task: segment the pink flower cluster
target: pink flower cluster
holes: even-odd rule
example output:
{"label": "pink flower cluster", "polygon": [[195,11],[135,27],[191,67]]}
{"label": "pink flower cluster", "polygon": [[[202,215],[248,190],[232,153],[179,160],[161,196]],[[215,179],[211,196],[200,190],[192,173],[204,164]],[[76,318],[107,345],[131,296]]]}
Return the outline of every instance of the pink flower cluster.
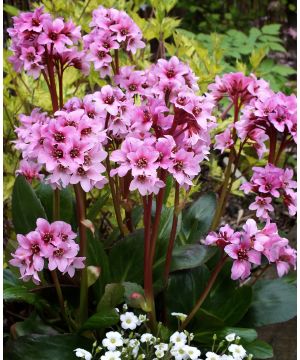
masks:
{"label": "pink flower cluster", "polygon": [[79,246],[74,240],[77,236],[72,230],[70,225],[62,221],[56,221],[50,224],[45,219],[39,218],[36,223],[37,228],[25,235],[18,234],[17,238],[19,246],[12,255],[14,257],[8,263],[19,268],[22,281],[28,281],[31,279],[36,284],[40,284],[40,279],[38,273],[44,269],[47,264],[49,270],[53,270],[57,269],[64,274],[68,273],[71,278],[75,273],[75,269],[80,269],[84,268],[84,257],[77,257]]}
{"label": "pink flower cluster", "polygon": [[[255,148],[260,159],[266,153],[267,149],[265,143],[269,139],[276,144],[278,134],[282,134],[285,147],[292,139],[296,142],[297,128],[297,114],[296,99],[295,95],[287,96],[282,93],[274,93],[270,88],[268,82],[262,79],[256,79],[255,75],[247,76],[241,73],[230,73],[216,78],[216,82],[208,86],[212,96],[216,101],[220,101],[223,97],[228,97],[242,113],[240,119],[235,119],[234,125],[237,135],[243,142],[247,142]],[[223,133],[216,135],[216,141],[215,148],[223,151],[230,148],[233,144],[232,131],[227,128]]]}
{"label": "pink flower cluster", "polygon": [[85,51],[79,51],[75,46],[81,38],[80,27],[75,25],[71,20],[66,22],[61,18],[52,19],[50,14],[43,12],[43,7],[35,9],[33,12],[22,13],[18,16],[13,17],[13,28],[9,28],[8,32],[12,40],[11,49],[14,55],[9,58],[14,67],[15,71],[20,72],[24,69],[28,74],[36,78],[40,75],[41,71],[47,71],[47,61],[53,56],[56,67],[65,68],[69,66],[73,66],[86,74],[89,72],[89,66],[85,59]]}
{"label": "pink flower cluster", "polygon": [[290,140],[297,142],[297,100],[295,95],[288,96],[282,93],[275,93],[268,88],[264,92],[260,93],[258,97],[251,100],[242,110],[242,114],[240,120],[236,123],[236,127],[238,135],[244,141],[247,137],[256,143],[258,148],[263,148],[262,154],[265,150],[265,147],[261,143],[266,140],[267,136],[270,140],[273,136],[276,140],[278,132],[285,137],[285,141]]}
{"label": "pink flower cluster", "polygon": [[15,141],[16,148],[22,152],[23,159],[27,161],[26,166],[31,168],[31,170],[25,169],[22,163],[19,172],[28,178],[28,173],[35,174],[37,169],[43,166],[47,174],[45,182],[49,183],[54,187],[65,187],[71,184],[75,184],[80,183],[82,188],[87,192],[93,187],[101,188],[106,184],[107,180],[102,174],[105,170],[102,161],[108,156],[103,147],[106,140],[106,135],[104,129],[106,112],[96,108],[95,102],[93,96],[89,95],[82,100],[75,98],[70,100],[61,111],[57,111],[54,118],[47,117],[45,113],[41,113],[39,109],[34,109],[30,116],[20,115],[21,126],[15,129],[19,139]]}
{"label": "pink flower cluster", "polygon": [[254,202],[249,207],[250,210],[256,210],[256,216],[262,220],[266,220],[270,218],[269,213],[274,210],[273,206],[271,205],[273,198],[277,198],[281,197],[283,199],[283,203],[287,206],[289,214],[293,217],[295,215],[297,210],[296,206],[297,194],[293,189],[296,189],[297,185],[296,181],[293,180],[293,169],[284,169],[276,167],[271,164],[269,164],[264,167],[253,167],[253,174],[249,182],[247,182],[241,185],[241,189],[247,194],[253,192],[257,194]]}
{"label": "pink flower cluster", "polygon": [[88,51],[87,60],[93,63],[95,70],[100,72],[101,77],[111,74],[111,67],[113,59],[111,52],[113,50],[123,49],[128,52],[136,53],[137,49],[144,48],[145,44],[142,40],[142,34],[139,28],[129,16],[124,11],[120,11],[112,8],[108,9],[101,6],[99,8],[93,11],[93,18],[90,24],[92,31],[83,37],[84,41],[84,48]]}
{"label": "pink flower cluster", "polygon": [[132,177],[130,190],[138,189],[142,195],[157,193],[164,184],[162,180],[162,173],[170,173],[181,186],[187,188],[192,185],[192,179],[200,173],[199,163],[209,154],[210,140],[209,130],[215,126],[215,118],[211,115],[215,104],[209,95],[199,96],[194,93],[198,88],[195,77],[189,67],[181,62],[175,56],[169,60],[161,59],[146,72],[134,71],[130,67],[122,68],[119,75],[115,76],[115,80],[122,88],[132,90],[128,94],[133,98],[136,94],[140,95],[141,103],[131,108],[124,121],[118,122],[119,130],[114,129],[114,134],[121,134],[126,138],[122,143],[120,148],[111,153],[110,159],[120,165],[111,171],[112,176],[118,174],[121,178],[127,174]]}
{"label": "pink flower cluster", "polygon": [[220,228],[219,232],[210,232],[204,241],[205,245],[214,245],[224,249],[225,253],[233,260],[233,265],[231,271],[231,278],[235,280],[239,279],[244,280],[250,276],[252,264],[256,265],[260,265],[262,261],[262,255],[266,258],[269,263],[275,263],[277,268],[278,276],[282,277],[283,275],[287,274],[290,268],[296,268],[296,251],[290,247],[286,238],[282,238],[278,233],[276,224],[268,222],[262,230],[258,230],[256,222],[250,218],[243,227],[242,231],[236,232],[227,224]]}

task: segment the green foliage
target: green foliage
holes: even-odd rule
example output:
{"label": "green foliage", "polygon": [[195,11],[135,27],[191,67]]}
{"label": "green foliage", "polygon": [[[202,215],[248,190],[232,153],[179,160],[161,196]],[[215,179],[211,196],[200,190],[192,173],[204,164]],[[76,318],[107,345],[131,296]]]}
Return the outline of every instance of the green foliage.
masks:
{"label": "green foliage", "polygon": [[274,280],[260,280],[253,286],[253,301],[242,323],[248,326],[260,326],[272,324],[287,321],[293,318],[296,314],[297,309],[296,302],[296,287],[293,285],[285,282],[281,279],[276,279]]}
{"label": "green foliage", "polygon": [[16,179],[13,190],[12,199],[12,212],[13,222],[16,233],[21,234],[25,234],[32,231],[36,228],[36,221],[39,217],[43,218],[47,218],[45,211],[40,201],[31,186],[26,180],[23,176],[18,176]]}
{"label": "green foliage", "polygon": [[26,359],[37,360],[52,360],[57,358],[58,354],[61,359],[68,360],[76,360],[77,358],[74,353],[74,349],[79,348],[91,348],[92,344],[92,340],[76,335],[61,334],[52,336],[46,335],[30,335],[22,336],[14,340],[9,340],[4,353],[4,358],[11,360],[22,360]]}
{"label": "green foliage", "polygon": [[97,329],[106,328],[111,326],[117,324],[119,320],[119,316],[115,309],[110,309],[105,307],[103,308],[102,308],[96,313],[89,318],[83,325],[81,329],[82,330],[93,329],[91,330]]}

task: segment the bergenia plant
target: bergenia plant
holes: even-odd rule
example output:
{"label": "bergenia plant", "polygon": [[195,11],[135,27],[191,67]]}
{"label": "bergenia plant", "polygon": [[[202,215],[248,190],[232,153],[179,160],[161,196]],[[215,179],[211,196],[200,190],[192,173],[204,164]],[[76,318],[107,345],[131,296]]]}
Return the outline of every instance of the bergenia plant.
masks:
{"label": "bergenia plant", "polygon": [[[296,253],[280,228],[276,211],[278,206],[283,206],[291,217],[296,215],[296,185],[293,168],[286,167],[282,157],[296,141],[296,96],[273,92],[268,82],[252,74],[228,73],[217,77],[204,94],[197,85],[202,73],[195,74],[189,65],[175,56],[159,58],[152,63],[143,59],[148,46],[139,27],[127,13],[113,8],[108,9],[101,6],[93,11],[89,33],[85,33],[71,20],[53,17],[41,7],[13,17],[13,27],[9,29],[12,55],[9,59],[17,73],[24,72],[49,88],[53,111],[35,108],[19,117],[14,144],[21,157],[13,193],[13,212],[17,241],[8,262],[10,266],[19,268],[21,280],[26,282],[24,290],[38,292],[52,283],[56,289],[62,322],[57,319],[60,331],[81,332],[87,342],[92,341],[94,345],[74,346],[76,356],[85,359],[205,359],[251,359],[256,336],[254,330],[244,328],[267,324],[260,312],[252,320],[265,284],[271,298],[278,291],[294,292],[293,285],[281,280],[258,280],[273,263],[280,278],[296,268]],[[82,72],[83,81],[92,72],[96,73],[100,84],[82,98],[66,96],[65,74],[71,69]],[[220,186],[190,204],[200,186],[205,188],[207,180],[200,169],[210,169],[211,160],[217,158],[226,165]],[[244,209],[246,216],[227,222],[226,212],[236,178],[241,179],[240,193],[249,198],[249,209]],[[243,161],[249,148],[257,161],[245,170]],[[137,313],[130,311],[120,314],[115,308],[126,301]],[[65,222],[67,198],[71,198],[71,217]],[[266,312],[281,311],[280,305],[271,306]],[[269,322],[285,321],[294,315],[290,314]],[[104,220],[103,206],[108,206],[110,216]],[[110,223],[108,234],[100,225]],[[26,287],[31,279],[37,288]],[[121,320],[121,327],[109,329]],[[139,333],[129,332],[142,325]],[[73,217],[73,195],[76,212]],[[68,292],[68,286],[76,292]]]}

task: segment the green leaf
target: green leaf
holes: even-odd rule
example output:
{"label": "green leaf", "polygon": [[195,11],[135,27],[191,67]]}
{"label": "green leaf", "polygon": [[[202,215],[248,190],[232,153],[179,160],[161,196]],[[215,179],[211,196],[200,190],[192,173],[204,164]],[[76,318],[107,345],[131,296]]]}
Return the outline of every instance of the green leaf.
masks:
{"label": "green leaf", "polygon": [[197,300],[203,291],[205,287],[209,277],[209,271],[205,265],[189,270],[179,271],[170,275],[168,287],[166,293],[166,300],[167,308],[169,313],[171,323],[176,324],[176,319],[170,315],[173,312],[181,312],[187,314],[191,311],[195,304]]}
{"label": "green leaf", "polygon": [[9,339],[4,352],[4,358],[11,360],[51,360],[55,359],[74,360],[79,359],[75,356],[74,349],[81,348],[88,350],[92,349],[92,340],[76,335],[71,335],[57,335],[53,336],[45,335],[32,335],[22,336],[13,341]]}
{"label": "green leaf", "polygon": [[[46,184],[40,183],[35,191],[43,206],[46,212],[49,222],[53,222],[53,197],[54,191],[51,186]],[[73,194],[69,188],[64,189],[60,190],[60,220],[70,223],[72,219],[74,210],[73,204],[74,198]]]}
{"label": "green leaf", "polygon": [[91,220],[91,221],[95,220],[101,209],[105,204],[107,201],[109,197],[109,193],[107,192],[108,193],[101,194],[98,198],[93,204],[93,205],[89,207],[87,215],[87,218]]}
{"label": "green leaf", "polygon": [[112,282],[119,282],[128,281],[137,283],[141,283],[143,279],[143,275],[142,271],[144,258],[143,259],[144,239],[143,229],[139,229],[139,230],[129,235],[124,239],[116,243],[112,248],[109,254],[109,261],[111,270]]}
{"label": "green leaf", "polygon": [[38,334],[57,335],[58,331],[53,328],[45,323],[43,321],[36,313],[32,313],[30,317],[21,322],[17,322],[15,327],[16,333],[18,337],[27,335],[32,334]]}
{"label": "green leaf", "polygon": [[9,268],[7,268],[3,270],[3,288],[5,289],[9,287],[12,287],[21,285],[22,283],[16,276]]}
{"label": "green leaf", "polygon": [[36,220],[39,218],[47,218],[45,211],[40,201],[31,186],[23,176],[17,176],[13,189],[12,198],[12,218],[14,226],[16,233],[21,234],[25,234],[32,231],[36,228]]}
{"label": "green leaf", "polygon": [[3,10],[10,15],[15,16],[17,16],[19,14],[20,10],[17,8],[13,6],[8,4],[4,4],[3,6]]}
{"label": "green leaf", "polygon": [[296,70],[288,66],[282,65],[275,65],[272,70],[272,72],[274,72],[284,76],[292,75],[296,73]]}
{"label": "green leaf", "polygon": [[207,233],[210,227],[214,215],[216,210],[216,197],[214,193],[210,192],[203,195],[198,199],[185,211],[183,211],[182,221],[183,223],[183,231],[185,236],[188,240],[188,243],[193,243],[201,239],[201,237]]}
{"label": "green leaf", "polygon": [[200,343],[206,344],[210,344],[212,340],[214,334],[216,334],[218,338],[218,339],[222,340],[226,337],[225,336],[231,333],[235,333],[238,337],[239,335],[243,341],[248,342],[253,342],[257,337],[257,332],[253,329],[249,328],[229,327],[224,327],[224,328],[211,331],[204,331],[199,333],[195,333],[195,335],[194,340]]}
{"label": "green leaf", "polygon": [[281,52],[286,52],[286,49],[280,44],[273,42],[269,42],[267,45],[271,50]]}
{"label": "green leaf", "polygon": [[107,284],[105,288],[105,292],[97,306],[97,311],[101,311],[101,309],[114,309],[118,305],[123,302],[124,298],[124,292],[125,290],[123,285],[118,283],[114,283],[110,284]]}
{"label": "green leaf", "polygon": [[261,33],[272,35],[278,35],[281,27],[281,24],[271,24],[263,26],[261,30],[263,32]]}
{"label": "green leaf", "polygon": [[46,305],[46,301],[43,299],[37,294],[29,291],[29,289],[24,286],[16,286],[12,287],[9,287],[3,290],[3,300],[7,302],[25,302],[33,305],[40,309],[45,305]]}
{"label": "green leaf", "polygon": [[183,270],[192,268],[197,267],[204,264],[215,254],[217,249],[213,247],[210,247],[198,244],[189,244],[174,249],[172,256],[171,271]]}
{"label": "green leaf", "polygon": [[119,320],[119,316],[115,309],[111,309],[103,308],[105,309],[100,309],[97,313],[91,316],[83,325],[81,329],[82,330],[90,329],[92,330],[104,328],[117,324]]}
{"label": "green leaf", "polygon": [[254,359],[268,359],[273,358],[273,351],[272,346],[265,342],[261,340],[256,340],[249,344],[245,343],[243,343],[244,348],[246,349],[247,353],[254,355]]}
{"label": "green leaf", "polygon": [[272,280],[259,280],[253,287],[253,300],[248,312],[242,322],[244,325],[257,327],[287,321],[293,318],[296,314],[297,307],[296,304],[296,287],[283,281],[282,279],[276,279]]}

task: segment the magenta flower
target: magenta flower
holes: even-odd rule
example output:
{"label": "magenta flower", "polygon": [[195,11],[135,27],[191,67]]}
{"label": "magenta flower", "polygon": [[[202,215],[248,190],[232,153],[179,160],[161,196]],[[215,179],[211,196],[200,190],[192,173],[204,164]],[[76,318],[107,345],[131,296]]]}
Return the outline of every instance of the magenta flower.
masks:
{"label": "magenta flower", "polygon": [[56,247],[52,247],[48,252],[48,268],[52,271],[58,267],[59,271],[63,272],[67,271],[68,266],[77,254],[79,249],[79,245],[74,242],[73,241],[72,245],[62,242]]}
{"label": "magenta flower", "polygon": [[153,147],[147,146],[143,146],[138,148],[136,152],[130,152],[127,156],[130,161],[132,173],[133,177],[140,175],[145,175],[156,176],[156,170],[158,167],[158,163],[155,161],[159,158],[159,154]]}
{"label": "magenta flower", "polygon": [[269,214],[268,213],[275,210],[274,209],[272,205],[271,206],[272,198],[270,197],[264,197],[256,196],[255,201],[254,203],[250,204],[249,209],[252,210],[256,210],[256,216],[259,218],[263,219],[267,219],[269,218]]}
{"label": "magenta flower", "polygon": [[240,238],[241,234],[239,232],[235,232],[227,223],[225,226],[221,227],[218,233],[216,232],[210,232],[205,239],[204,242],[205,245],[215,245],[219,247],[223,248],[230,243],[237,244],[240,242]]}
{"label": "magenta flower", "polygon": [[130,191],[138,190],[142,196],[144,196],[148,194],[153,194],[151,193],[157,194],[159,190],[165,186],[165,183],[155,176],[141,174],[134,177],[130,184],[130,188],[129,186]]}
{"label": "magenta flower", "polygon": [[261,261],[261,253],[251,248],[250,241],[246,238],[242,237],[239,244],[230,244],[225,246],[224,251],[234,260],[233,265],[231,271],[231,278],[234,280],[240,279],[243,280],[250,276],[251,270],[251,263],[258,265],[260,265]]}
{"label": "magenta flower", "polygon": [[222,151],[220,152],[223,153],[225,149],[229,149],[234,143],[233,138],[232,140],[231,129],[229,128],[227,128],[224,132],[215,136],[216,142],[214,148]]}
{"label": "magenta flower", "polygon": [[21,160],[19,169],[16,171],[16,175],[21,174],[19,175],[23,175],[26,179],[27,181],[32,182],[34,178],[35,179],[42,180],[44,176],[38,172],[42,171],[41,170],[42,166],[32,161],[25,160]]}
{"label": "magenta flower", "polygon": [[96,109],[99,111],[104,110],[108,112],[109,114],[113,115],[117,115],[118,111],[118,106],[120,106],[121,105],[118,98],[121,94],[118,90],[113,88],[109,85],[106,85],[101,88],[100,92],[95,93],[96,105]]}
{"label": "magenta flower", "polygon": [[43,26],[44,32],[40,35],[38,39],[38,43],[42,45],[53,45],[54,49],[60,52],[64,51],[66,45],[71,45],[73,44],[72,40],[63,33],[63,32],[65,25],[62,19],[58,18],[53,21],[44,21]]}
{"label": "magenta flower", "polygon": [[288,246],[282,247],[281,246],[280,250],[278,258],[276,261],[276,265],[279,278],[283,276],[289,272],[290,268],[296,269],[296,250],[292,249],[291,247],[287,245]]}

